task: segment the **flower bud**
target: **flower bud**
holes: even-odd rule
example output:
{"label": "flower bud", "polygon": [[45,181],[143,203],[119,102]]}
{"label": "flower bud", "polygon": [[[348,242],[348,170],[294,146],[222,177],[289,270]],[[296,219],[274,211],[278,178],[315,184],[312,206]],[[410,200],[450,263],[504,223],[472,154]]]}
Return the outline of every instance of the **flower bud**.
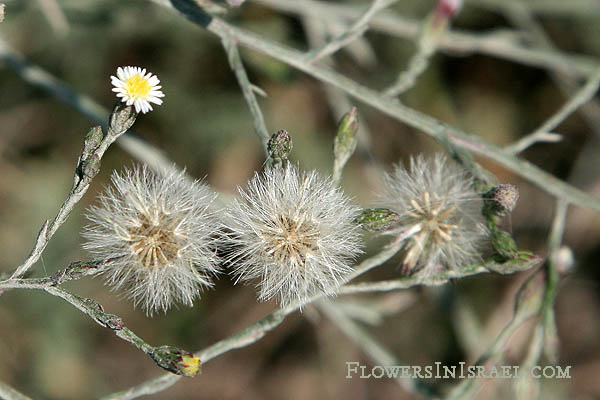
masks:
{"label": "flower bud", "polygon": [[557,252],[554,256],[558,272],[562,275],[571,272],[575,266],[575,259],[572,250],[566,246],[562,246]]}
{"label": "flower bud", "polygon": [[354,221],[355,223],[360,225],[364,229],[371,232],[378,232],[387,230],[400,220],[400,214],[386,208],[377,208],[375,209],[365,209]]}
{"label": "flower bud", "polygon": [[201,360],[192,353],[170,346],[161,346],[156,348],[155,348],[151,355],[154,360],[158,365],[167,370],[176,374],[188,377],[193,377],[199,373],[201,368]]}
{"label": "flower bud", "polygon": [[87,160],[90,156],[100,145],[104,137],[102,129],[100,126],[95,126],[89,130],[85,137],[84,141],[84,145],[81,157],[81,160]]}
{"label": "flower bud", "polygon": [[5,16],[5,5],[4,3],[0,3],[0,22],[2,22],[4,20]]}
{"label": "flower bud", "polygon": [[492,245],[493,249],[503,258],[507,260],[516,258],[519,253],[518,248],[514,240],[511,235],[507,232],[503,231],[499,229],[493,229],[491,233],[491,237]]}
{"label": "flower bud", "polygon": [[91,180],[97,175],[100,169],[101,165],[101,160],[98,154],[93,154],[88,160],[83,162],[82,170],[83,176]]}
{"label": "flower bud", "polygon": [[492,214],[501,217],[505,216],[513,211],[519,198],[519,194],[518,190],[514,185],[508,184],[501,184],[494,187],[482,196],[486,202],[486,210]]}
{"label": "flower bud", "polygon": [[78,262],[73,262],[66,268],[55,273],[51,278],[55,285],[59,285],[69,281],[79,279],[84,276],[91,275],[97,273],[99,266],[105,262],[103,261],[91,261],[87,262],[81,261],[76,261]]}
{"label": "flower bud", "polygon": [[442,0],[438,2],[436,7],[435,12],[441,16],[448,18],[454,17],[461,9],[463,5],[463,0]]}
{"label": "flower bud", "polygon": [[118,316],[113,314],[102,314],[98,316],[98,321],[104,325],[106,327],[112,330],[122,330],[125,326],[125,325],[121,317]]}
{"label": "flower bud", "polygon": [[293,146],[292,140],[290,134],[285,130],[280,130],[272,135],[268,143],[267,149],[270,156],[272,160],[274,165],[279,165],[285,161],[287,161]]}
{"label": "flower bud", "polygon": [[337,180],[341,175],[341,171],[350,157],[354,152],[357,146],[358,116],[356,107],[352,107],[350,111],[343,116],[338,125],[337,134],[335,138],[333,147],[335,159],[334,162],[334,171],[333,175]]}
{"label": "flower bud", "polygon": [[134,123],[137,117],[137,113],[134,106],[132,105],[129,106],[122,102],[118,102],[115,106],[109,118],[109,134],[117,137],[126,132]]}

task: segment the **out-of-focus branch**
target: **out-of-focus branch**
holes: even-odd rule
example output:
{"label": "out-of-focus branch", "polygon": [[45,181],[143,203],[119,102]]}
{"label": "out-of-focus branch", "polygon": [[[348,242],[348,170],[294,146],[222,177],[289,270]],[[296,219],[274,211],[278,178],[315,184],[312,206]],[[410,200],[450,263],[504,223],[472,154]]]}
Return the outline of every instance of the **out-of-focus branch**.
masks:
{"label": "out-of-focus branch", "polygon": [[[350,318],[335,304],[326,300],[322,300],[317,303],[319,308],[339,329],[368,355],[377,365],[384,366],[397,366],[402,363],[393,355],[391,351],[381,344],[365,330]],[[431,387],[418,379],[408,379],[397,376],[396,382],[408,392],[412,394],[429,396],[433,391]]]}
{"label": "out-of-focus branch", "polygon": [[15,389],[8,385],[0,381],[0,398],[4,400],[31,400],[31,398],[26,396],[19,392]]}
{"label": "out-of-focus branch", "polygon": [[423,22],[420,31],[418,40],[416,42],[417,49],[411,58],[406,69],[401,72],[393,85],[383,92],[389,96],[397,96],[403,93],[415,85],[418,79],[427,68],[430,60],[437,50],[441,42],[448,31],[451,21],[461,9],[462,5],[462,0],[440,0]]}
{"label": "out-of-focus branch", "polygon": [[588,79],[586,84],[577,92],[553,115],[532,133],[522,138],[515,143],[505,147],[505,151],[516,154],[521,152],[536,142],[554,142],[562,140],[562,136],[550,132],[555,128],[580,107],[593,98],[600,85],[600,68]]}
{"label": "out-of-focus branch", "polygon": [[[473,34],[458,30],[447,31],[438,48],[459,55],[465,55],[479,53],[504,59],[525,65],[564,73],[573,77],[587,77],[591,74],[600,66],[600,62],[596,59],[591,57],[573,54],[567,54],[559,51],[542,49],[527,46],[522,42],[523,37],[516,32],[496,31],[485,34]],[[350,5],[312,0],[253,0],[253,1],[283,12],[324,20],[354,20],[360,16],[362,10]],[[421,22],[407,18],[386,10],[373,17],[369,25],[372,30],[398,37],[413,40],[418,38]],[[151,0],[160,2],[165,0]]]}
{"label": "out-of-focus branch", "polygon": [[58,35],[63,36],[69,32],[70,28],[69,24],[59,4],[54,0],[38,0],[39,6],[52,28]]}
{"label": "out-of-focus branch", "polygon": [[310,62],[314,62],[324,57],[329,56],[363,35],[369,29],[369,21],[374,17],[376,13],[385,8],[398,1],[399,0],[374,0],[371,5],[363,15],[346,31],[342,33],[321,47],[310,51],[305,56],[305,61]]}
{"label": "out-of-focus branch", "polygon": [[[541,15],[565,17],[570,16],[582,18],[588,18],[600,14],[600,9],[596,0],[571,0],[567,1],[561,0],[527,0],[525,4],[527,8],[528,12]],[[490,9],[490,10],[503,11],[511,7],[516,3],[519,3],[523,0],[467,0],[469,5],[483,7]]]}
{"label": "out-of-focus branch", "polygon": [[565,227],[568,205],[564,202],[559,200],[556,205],[555,214],[550,235],[548,241],[549,254],[548,265],[548,280],[542,308],[542,323],[544,331],[544,351],[549,360],[553,363],[558,362],[558,350],[559,344],[557,328],[555,318],[555,312],[554,308],[560,279],[559,262],[559,254]]}
{"label": "out-of-focus branch", "polygon": [[[515,331],[525,322],[539,314],[543,301],[547,275],[545,269],[541,268],[532,274],[526,282],[521,287],[516,297],[514,313],[511,321],[507,324],[481,357],[476,361],[475,365],[492,367],[503,359],[503,354],[510,339]],[[482,384],[482,379],[476,377],[464,379],[453,388],[446,398],[446,400],[465,400],[473,398],[475,396]]]}

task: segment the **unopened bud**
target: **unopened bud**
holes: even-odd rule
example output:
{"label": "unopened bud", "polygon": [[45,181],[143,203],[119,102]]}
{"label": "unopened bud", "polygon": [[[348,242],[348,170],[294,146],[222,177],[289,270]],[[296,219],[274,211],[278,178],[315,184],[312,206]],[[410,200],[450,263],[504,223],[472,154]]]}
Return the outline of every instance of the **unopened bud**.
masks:
{"label": "unopened bud", "polygon": [[118,102],[115,106],[109,118],[109,134],[115,136],[119,136],[127,131],[134,123],[137,117],[137,113],[133,105],[129,106],[124,103]]}
{"label": "unopened bud", "polygon": [[104,325],[106,327],[112,330],[122,330],[125,326],[125,325],[121,317],[118,316],[113,314],[102,314],[98,316],[98,321]]}
{"label": "unopened bud", "polygon": [[343,169],[348,160],[354,152],[357,146],[358,118],[357,108],[352,106],[351,110],[342,117],[338,125],[337,133],[335,138],[333,147],[334,155],[334,159],[333,176],[335,180],[339,180]]}
{"label": "unopened bud", "polygon": [[87,160],[90,156],[100,145],[104,137],[101,126],[95,126],[89,130],[85,137],[84,142],[84,147],[82,153],[81,160]]}
{"label": "unopened bud", "polygon": [[0,3],[0,22],[2,22],[4,20],[5,16],[5,5],[4,3]]}
{"label": "unopened bud", "polygon": [[511,235],[507,232],[503,231],[499,229],[495,229],[491,234],[491,240],[493,249],[503,258],[507,260],[516,258],[519,254],[518,248],[514,240]]}
{"label": "unopened bud", "polygon": [[455,16],[461,9],[463,5],[463,0],[442,0],[438,2],[436,8],[436,12],[443,16],[447,18],[451,18]]}
{"label": "unopened bud", "polygon": [[227,4],[231,7],[238,7],[242,5],[245,1],[246,0],[227,0]]}
{"label": "unopened bud", "polygon": [[383,208],[379,208],[375,209],[366,209],[353,221],[364,229],[371,232],[380,232],[388,229],[398,222],[400,218],[399,214],[391,210]]}
{"label": "unopened bud", "polygon": [[561,275],[571,272],[575,265],[575,259],[572,251],[568,246],[563,246],[556,252],[555,257],[556,266],[558,271]]}
{"label": "unopened bud", "polygon": [[193,354],[172,346],[161,346],[156,348],[155,348],[151,355],[154,360],[158,365],[167,370],[176,374],[188,377],[193,377],[198,374],[201,368],[201,360]]}
{"label": "unopened bud", "polygon": [[82,171],[85,178],[92,179],[98,174],[101,166],[101,160],[98,154],[93,154],[88,160],[83,162]]}
{"label": "unopened bud", "polygon": [[104,261],[91,261],[87,262],[81,261],[76,261],[78,262],[73,262],[66,268],[55,273],[51,278],[55,285],[59,285],[66,282],[73,280],[80,279],[81,277],[94,274],[98,272],[98,268],[100,264],[104,263]]}
{"label": "unopened bud", "polygon": [[279,165],[285,161],[287,161],[293,146],[292,140],[290,134],[285,130],[280,130],[272,135],[268,143],[267,149],[270,156],[274,165]]}
{"label": "unopened bud", "polygon": [[492,188],[488,192],[483,195],[485,201],[486,210],[497,216],[502,217],[512,212],[516,205],[519,198],[519,191],[514,185],[508,184],[502,184]]}

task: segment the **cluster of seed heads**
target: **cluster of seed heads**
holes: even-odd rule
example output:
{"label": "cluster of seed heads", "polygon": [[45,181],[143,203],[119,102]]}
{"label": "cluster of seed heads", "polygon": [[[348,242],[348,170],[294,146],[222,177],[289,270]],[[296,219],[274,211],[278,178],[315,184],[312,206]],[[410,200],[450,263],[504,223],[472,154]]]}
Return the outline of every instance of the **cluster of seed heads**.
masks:
{"label": "cluster of seed heads", "polygon": [[[154,173],[144,166],[113,175],[113,184],[100,199],[100,206],[92,207],[87,215],[91,222],[84,232],[87,242],[84,246],[97,257],[112,261],[101,272],[115,288],[126,287],[128,295],[150,315],[158,311],[165,311],[177,302],[191,306],[203,288],[212,286],[211,278],[220,272],[222,264],[239,281],[258,281],[258,297],[261,301],[276,299],[280,305],[303,304],[318,294],[334,295],[352,269],[350,265],[362,251],[360,225],[369,218],[378,220],[372,226],[402,242],[402,265],[405,273],[421,272],[428,274],[440,267],[455,269],[477,262],[486,232],[481,220],[481,198],[472,189],[472,179],[460,168],[439,155],[430,160],[419,157],[411,160],[409,169],[399,166],[385,177],[385,189],[380,201],[382,209],[360,211],[331,179],[319,176],[316,172],[302,172],[290,163],[269,168],[253,177],[245,189],[239,189],[239,196],[217,215],[211,204],[216,195],[202,182],[188,182],[183,172]],[[217,257],[217,248],[221,249],[222,258]]]}

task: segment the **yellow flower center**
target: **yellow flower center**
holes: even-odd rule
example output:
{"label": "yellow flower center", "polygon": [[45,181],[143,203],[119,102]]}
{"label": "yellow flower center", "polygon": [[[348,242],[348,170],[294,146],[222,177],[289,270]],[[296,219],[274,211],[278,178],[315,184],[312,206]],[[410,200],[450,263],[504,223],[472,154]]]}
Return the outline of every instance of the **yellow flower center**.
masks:
{"label": "yellow flower center", "polygon": [[147,79],[138,75],[136,75],[129,78],[126,83],[126,88],[127,92],[130,97],[139,98],[147,98],[150,93],[152,88]]}
{"label": "yellow flower center", "polygon": [[192,354],[188,355],[182,355],[182,358],[180,366],[180,373],[187,377],[193,377],[199,373],[201,368],[201,363],[200,359]]}

